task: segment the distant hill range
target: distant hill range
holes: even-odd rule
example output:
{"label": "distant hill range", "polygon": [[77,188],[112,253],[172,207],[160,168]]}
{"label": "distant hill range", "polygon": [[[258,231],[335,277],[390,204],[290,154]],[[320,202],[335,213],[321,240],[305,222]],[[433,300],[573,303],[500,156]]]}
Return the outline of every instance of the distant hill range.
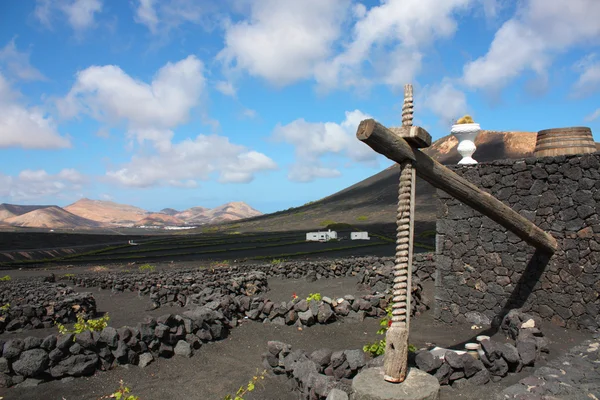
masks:
{"label": "distant hill range", "polygon": [[[378,230],[390,235],[394,235],[400,170],[398,164],[393,164],[384,170],[353,185],[324,198],[301,206],[241,221],[235,222],[235,230],[244,231],[274,231],[322,229],[333,223],[344,223],[371,230]],[[537,132],[517,132],[487,131],[483,130],[478,136],[475,142],[477,149],[473,156],[479,163],[502,159],[514,159],[532,157],[535,149]],[[415,231],[426,236],[430,235],[435,226],[437,208],[436,189],[424,180],[417,178],[416,186]],[[429,148],[422,151],[442,164],[456,164],[462,157],[457,150],[458,141],[454,136],[448,135],[434,142]],[[596,143],[598,149],[600,152],[600,143]]]}
{"label": "distant hill range", "polygon": [[212,209],[201,207],[195,207],[181,211],[166,209],[157,213],[144,210],[134,206],[116,203],[111,201],[95,200],[84,198],[63,208],[53,205],[22,205],[0,204],[0,227],[48,228],[53,229],[90,229],[124,227],[180,227],[227,222],[263,214],[242,202],[231,202]]}
{"label": "distant hill range", "polygon": [[[398,164],[394,164],[383,171],[325,198],[294,208],[265,215],[242,202],[231,202],[215,208],[194,207],[181,211],[167,207],[156,214],[137,207],[107,201],[83,199],[63,208],[45,205],[31,206],[0,204],[0,226],[36,227],[77,229],[82,228],[194,226],[206,224],[221,224],[225,227],[235,220],[236,230],[282,231],[300,229],[315,229],[326,226],[332,222],[358,225],[387,224],[394,230],[399,174]],[[477,149],[473,156],[479,163],[500,159],[513,159],[533,156],[537,134],[533,132],[516,132],[482,131],[475,141]],[[416,193],[416,223],[422,224],[421,231],[431,230],[436,217],[436,189],[424,181],[417,178]],[[456,149],[458,143],[454,136],[447,135],[422,151],[442,164],[455,164],[462,158]],[[600,144],[596,144],[600,152]]]}

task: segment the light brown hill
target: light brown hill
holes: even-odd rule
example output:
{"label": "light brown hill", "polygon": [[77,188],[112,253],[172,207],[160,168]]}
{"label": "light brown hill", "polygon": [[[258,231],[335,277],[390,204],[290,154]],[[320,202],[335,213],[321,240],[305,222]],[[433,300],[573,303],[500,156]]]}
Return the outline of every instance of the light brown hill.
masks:
{"label": "light brown hill", "polygon": [[190,225],[196,225],[214,223],[233,221],[262,215],[262,213],[243,202],[232,202],[210,209],[199,207],[191,208],[175,215],[176,217],[181,219]]}
{"label": "light brown hill", "polygon": [[197,207],[193,207],[177,213],[173,215],[178,218],[187,222],[191,221],[195,218],[202,218],[205,214],[206,212],[210,211],[210,209],[203,207],[199,206]]}
{"label": "light brown hill", "polygon": [[173,216],[161,213],[153,213],[148,215],[144,218],[136,222],[133,226],[180,226],[185,225],[185,222],[178,218]]}
{"label": "light brown hill", "polygon": [[[475,141],[476,149],[473,158],[479,162],[486,162],[499,159],[509,159],[531,157],[535,149],[537,132],[507,132],[483,130],[477,137]],[[452,135],[447,135],[434,142],[429,148],[423,149],[423,152],[442,164],[456,164],[462,157],[457,150],[458,140]]]}
{"label": "light brown hill", "polygon": [[16,216],[22,215],[31,211],[35,210],[50,207],[46,205],[17,205],[2,203],[0,206],[0,221],[9,218]]}
{"label": "light brown hill", "polygon": [[3,222],[12,226],[36,228],[41,228],[62,229],[66,228],[70,229],[79,228],[94,228],[103,227],[102,223],[83,218],[73,214],[57,206],[48,206],[48,207],[37,209],[21,215],[7,218]]}
{"label": "light brown hill", "polygon": [[134,206],[116,203],[111,201],[95,200],[84,198],[63,208],[66,210],[78,216],[95,221],[116,225],[130,225],[146,217],[150,212]]}

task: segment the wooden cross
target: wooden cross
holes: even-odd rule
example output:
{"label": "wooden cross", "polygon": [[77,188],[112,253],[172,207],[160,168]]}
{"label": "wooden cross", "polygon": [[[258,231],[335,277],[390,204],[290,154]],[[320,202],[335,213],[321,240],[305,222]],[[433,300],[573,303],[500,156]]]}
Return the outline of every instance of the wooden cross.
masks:
{"label": "wooden cross", "polygon": [[403,120],[403,127],[389,129],[372,119],[362,120],[357,130],[357,138],[367,144],[375,151],[400,164],[401,171],[400,175],[397,217],[397,241],[394,274],[392,306],[392,323],[386,334],[386,349],[384,361],[384,379],[389,382],[399,383],[404,381],[408,372],[408,341],[410,314],[413,234],[415,184],[415,174],[498,223],[528,243],[552,255],[557,249],[557,242],[553,237],[488,193],[483,191],[417,149],[431,145],[431,137],[427,131],[420,127],[412,126],[413,106],[413,96],[412,85],[406,85],[404,93]]}

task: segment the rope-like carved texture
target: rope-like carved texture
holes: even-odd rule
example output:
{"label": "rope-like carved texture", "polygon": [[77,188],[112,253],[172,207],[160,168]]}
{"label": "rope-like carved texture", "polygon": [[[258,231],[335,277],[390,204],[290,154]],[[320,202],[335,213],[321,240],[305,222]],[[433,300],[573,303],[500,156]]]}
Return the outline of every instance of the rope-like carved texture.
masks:
{"label": "rope-like carved texture", "polygon": [[413,121],[414,106],[413,103],[413,90],[412,85],[405,85],[404,90],[404,101],[402,109],[402,124],[405,126],[411,126]]}
{"label": "rope-like carved texture", "polygon": [[[400,164],[401,170],[398,197],[396,255],[394,272],[392,310],[392,326],[407,326],[407,319],[410,305],[409,302],[410,295],[408,285],[410,281],[409,276],[409,263],[410,229],[411,192],[412,188],[413,167],[411,161],[406,161]],[[404,101],[402,111],[402,124],[405,126],[412,126],[414,108],[413,101],[413,86],[409,84],[404,86]]]}
{"label": "rope-like carved texture", "polygon": [[410,209],[412,181],[413,174],[412,171],[413,167],[410,161],[406,161],[401,164],[401,170],[399,188],[399,196],[397,212],[397,234],[394,275],[393,286],[392,325],[399,326],[405,326],[409,308],[408,297],[409,268],[410,224]]}

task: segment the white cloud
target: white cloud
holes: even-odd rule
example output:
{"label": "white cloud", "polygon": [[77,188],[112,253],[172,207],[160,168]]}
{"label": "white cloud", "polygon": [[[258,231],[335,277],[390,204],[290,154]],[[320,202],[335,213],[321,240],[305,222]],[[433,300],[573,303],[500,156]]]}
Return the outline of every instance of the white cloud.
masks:
{"label": "white cloud", "polygon": [[245,107],[242,113],[243,116],[250,119],[253,119],[257,117],[257,111],[252,109],[246,108]]}
{"label": "white cloud", "polygon": [[600,118],[600,107],[593,112],[587,116],[585,117],[585,121],[588,122],[590,122]]}
{"label": "white cloud", "polygon": [[325,178],[335,178],[341,176],[341,172],[334,168],[328,168],[321,165],[321,163],[312,161],[314,162],[311,164],[296,164],[292,165],[288,174],[288,180],[295,182],[310,182],[316,179]]}
{"label": "white cloud", "polygon": [[243,146],[231,143],[227,137],[213,135],[209,136],[199,135],[195,140],[189,139],[172,145],[168,148],[159,149],[155,155],[149,156],[135,155],[130,162],[117,170],[106,172],[109,179],[124,186],[139,187],[146,187],[164,185],[182,187],[196,187],[196,180],[209,180],[213,174],[217,174],[219,182],[226,183],[246,183],[252,181],[256,173],[277,169],[276,163],[264,154],[250,150]]}
{"label": "white cloud", "polygon": [[333,42],[338,39],[341,33],[341,26],[348,12],[350,0],[307,0],[301,1],[257,0],[251,3],[251,14],[248,19],[235,23],[230,23],[226,26],[225,39],[225,47],[219,54],[217,58],[223,62],[226,68],[246,70],[250,75],[262,78],[277,86],[285,85],[301,79],[310,78],[314,73],[315,66],[331,55]]}
{"label": "white cloud", "polygon": [[46,80],[46,77],[38,70],[32,66],[29,61],[30,54],[27,52],[21,52],[16,48],[15,39],[14,37],[4,48],[0,49],[0,65],[4,65],[6,71],[12,75],[22,80],[29,81],[42,80]]}
{"label": "white cloud", "polygon": [[215,85],[216,89],[223,94],[228,96],[235,97],[236,93],[236,90],[232,83],[228,81],[218,81]]}
{"label": "white cloud", "polygon": [[94,25],[94,14],[100,12],[102,9],[102,2],[99,0],[74,0],[76,1],[65,3],[62,5],[61,9],[66,15],[70,24],[74,30],[79,31],[84,30]]}
{"label": "white cloud", "polygon": [[444,122],[449,122],[459,118],[468,111],[466,96],[464,92],[456,88],[450,80],[445,79],[439,84],[430,86],[423,88],[423,94],[418,97],[424,98],[424,106],[429,109]]}
{"label": "white cloud", "polygon": [[51,20],[55,11],[60,11],[67,20],[70,26],[78,33],[95,26],[95,14],[102,12],[103,4],[101,0],[36,0],[36,6],[34,10],[34,16],[43,24],[50,28],[52,24]]}
{"label": "white cloud", "polygon": [[580,76],[573,86],[573,93],[575,97],[582,97],[590,95],[600,90],[600,61],[595,60],[595,55],[591,54],[576,64],[576,69],[580,72]]}
{"label": "white cloud", "polygon": [[70,147],[70,141],[59,134],[53,119],[44,112],[41,108],[35,107],[27,107],[19,102],[20,94],[12,90],[4,77],[0,73],[0,148],[14,147],[48,149]]}
{"label": "white cloud", "polygon": [[555,54],[579,45],[600,43],[600,25],[597,21],[600,16],[600,3],[596,0],[570,0],[567,5],[563,1],[529,0],[520,4],[514,17],[503,24],[496,34],[487,54],[465,65],[463,78],[465,83],[472,88],[482,88],[496,90],[503,87],[522,73],[529,70],[541,75],[545,74]]}
{"label": "white cloud", "polygon": [[[352,38],[342,53],[318,66],[316,72],[316,80],[325,90],[338,87],[364,86],[372,83],[387,84],[393,86],[400,86],[413,79],[421,67],[422,48],[432,43],[435,39],[451,37],[457,29],[457,22],[452,18],[455,12],[468,6],[472,0],[388,0],[368,10],[359,6],[354,8],[354,14],[358,19],[352,30]],[[373,67],[370,78],[366,79],[365,63]]]}
{"label": "white cloud", "polygon": [[158,23],[158,17],[155,8],[155,0],[139,0],[138,6],[136,9],[134,18],[135,22],[140,23],[146,25],[151,32],[154,33],[156,32]]}
{"label": "white cloud", "polygon": [[0,174],[0,197],[6,197],[16,201],[33,200],[37,200],[52,196],[68,196],[68,193],[79,190],[87,183],[87,178],[73,169],[64,169],[56,174],[50,174],[43,170],[23,170],[16,176],[11,176]]}
{"label": "white cloud", "polygon": [[346,118],[342,123],[328,122],[312,123],[300,118],[284,126],[278,125],[275,129],[272,136],[275,140],[294,145],[296,156],[295,164],[291,168],[288,176],[289,180],[308,182],[317,178],[338,176],[340,172],[332,168],[322,167],[320,158],[329,154],[333,154],[348,158],[353,161],[372,164],[377,161],[379,155],[363,143],[356,139],[356,130],[360,121],[371,117],[357,110],[345,113]]}
{"label": "white cloud", "polygon": [[127,126],[128,135],[137,139],[140,143],[146,140],[153,142],[158,146],[168,146],[173,135],[172,128],[188,121],[190,110],[199,105],[205,87],[204,68],[203,63],[194,56],[190,56],[176,63],[168,63],[157,72],[151,83],[142,82],[131,77],[118,67],[113,65],[89,67],[77,73],[76,82],[64,99],[57,100],[57,107],[62,116],[70,119],[82,112],[102,122],[111,125],[117,125],[124,122]]}
{"label": "white cloud", "polygon": [[[320,1],[316,0],[302,1],[258,0],[250,4],[250,15],[247,19],[226,25],[225,46],[217,58],[223,61],[227,71],[236,70],[245,70],[251,75],[262,78],[277,86],[283,86],[304,79],[316,79],[320,92],[341,87],[365,88],[373,84],[383,84],[397,87],[413,79],[420,69],[423,56],[423,49],[437,39],[451,37],[458,27],[454,15],[457,11],[464,10],[476,0],[383,0],[380,5],[368,9],[362,4],[353,4],[350,0]],[[351,35],[347,41],[342,36],[342,30],[347,22],[351,23]],[[489,0],[484,4],[488,13],[493,12],[496,3]]]}
{"label": "white cloud", "polygon": [[213,14],[218,6],[218,4],[210,1],[186,0],[136,0],[137,6],[135,10],[134,21],[144,25],[149,29],[152,34],[165,34],[185,23],[189,23],[202,24],[206,27],[210,27],[214,23],[209,16],[216,20]]}

